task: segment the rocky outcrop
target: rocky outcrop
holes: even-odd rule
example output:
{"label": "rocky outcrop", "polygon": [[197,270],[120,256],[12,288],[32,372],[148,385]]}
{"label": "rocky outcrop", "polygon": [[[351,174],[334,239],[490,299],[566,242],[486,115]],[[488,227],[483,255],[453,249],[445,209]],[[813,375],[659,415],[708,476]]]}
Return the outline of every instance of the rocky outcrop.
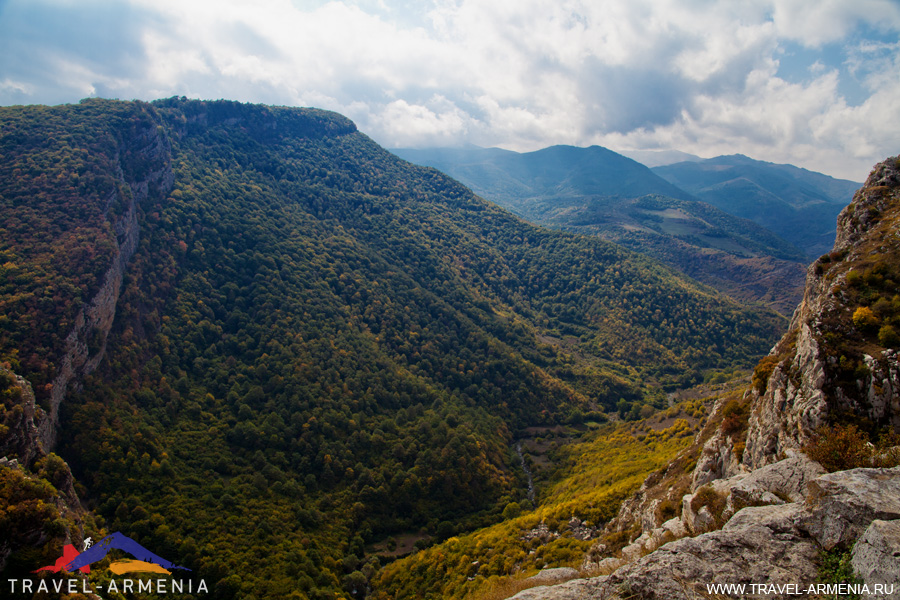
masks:
{"label": "rocky outcrop", "polygon": [[816,544],[791,527],[787,519],[774,519],[769,523],[712,532],[693,538],[684,538],[667,545],[635,562],[620,569],[603,582],[601,593],[594,598],[611,598],[617,594],[648,599],[670,600],[694,598],[706,591],[706,584],[757,584],[790,582],[805,583],[814,581],[817,575],[817,559],[819,550]]}
{"label": "rocky outcrop", "polygon": [[578,572],[576,569],[567,567],[562,567],[558,568],[548,568],[542,570],[528,579],[532,581],[548,582],[548,583],[572,579],[578,576]]}
{"label": "rocky outcrop", "polygon": [[[693,473],[691,489],[695,490],[712,481],[733,476],[742,471],[739,458],[734,454],[734,443],[732,437],[720,430],[715,430],[711,436],[704,445]],[[724,400],[719,399],[711,412],[711,418],[715,418],[724,408]]]}
{"label": "rocky outcrop", "polygon": [[733,504],[746,506],[763,503],[775,504],[780,502],[764,502],[765,494],[772,494],[779,498],[795,502],[803,500],[807,493],[807,488],[810,482],[825,474],[825,470],[817,463],[800,452],[786,449],[786,459],[760,468],[751,472],[739,480],[736,485],[732,486],[730,492],[733,499]]}
{"label": "rocky outcrop", "polygon": [[900,426],[900,361],[893,350],[886,349],[877,356],[865,355],[864,363],[869,374],[859,379],[855,389],[849,392],[835,384],[833,370],[837,367],[838,357],[828,355],[821,346],[826,333],[841,336],[841,331],[826,332],[827,323],[836,314],[848,311],[840,291],[847,282],[850,265],[870,260],[873,248],[897,247],[896,231],[884,217],[897,211],[897,191],[900,186],[900,160],[896,156],[876,165],[866,182],[839,216],[834,251],[809,267],[803,301],[794,314],[789,333],[772,351],[768,360],[775,364],[773,369],[752,393],[754,397],[743,462],[746,467],[753,469],[775,461],[785,449],[801,447],[810,441],[815,431],[828,422],[830,413],[848,412],[896,427]]}
{"label": "rocky outcrop", "polygon": [[16,461],[29,467],[38,458],[42,457],[44,453],[39,441],[39,433],[35,422],[35,418],[37,410],[35,396],[30,383],[22,377],[0,365],[0,378],[2,378],[2,387],[14,390],[12,394],[19,398],[12,410],[7,410],[0,425],[5,426],[5,433],[0,438],[0,457],[15,456]]}
{"label": "rocky outcrop", "polygon": [[787,449],[797,449],[808,443],[816,431],[827,422],[828,408],[824,390],[825,377],[824,372],[825,364],[810,323],[802,321],[806,315],[817,312],[819,281],[808,284],[804,303],[795,315],[794,321],[800,320],[796,341],[790,338],[783,339],[772,352],[775,357],[786,353],[788,357],[775,366],[763,393],[753,389],[753,409],[751,413],[743,462],[750,469],[758,468],[773,461]]}
{"label": "rocky outcrop", "polygon": [[851,564],[855,573],[868,585],[874,590],[876,584],[880,584],[886,587],[890,587],[890,591],[882,594],[872,594],[867,597],[878,600],[896,598],[900,590],[900,541],[900,521],[886,521],[876,520],[871,523],[853,549]]}
{"label": "rocky outcrop", "polygon": [[[49,408],[46,418],[39,420],[40,440],[47,452],[55,447],[60,406],[69,390],[80,385],[81,380],[97,368],[105,352],[107,335],[112,325],[126,267],[136,248],[139,240],[138,205],[153,193],[164,193],[172,188],[174,177],[171,165],[171,148],[161,128],[149,127],[126,142],[129,147],[120,147],[116,160],[119,164],[119,181],[129,197],[120,199],[118,190],[113,191],[106,203],[107,208],[121,202],[128,207],[112,224],[116,235],[116,252],[110,266],[104,275],[98,293],[76,314],[74,326],[65,340],[65,351],[58,363],[57,374],[52,383]],[[122,166],[120,156],[125,153],[140,156],[153,166],[141,178],[133,178]]]}
{"label": "rocky outcrop", "polygon": [[[0,438],[0,471],[9,469],[15,472],[2,474],[5,486],[0,486],[0,505],[6,510],[2,520],[5,535],[0,535],[0,572],[4,567],[11,554],[23,546],[40,547],[49,539],[60,535],[57,516],[71,524],[79,531],[83,531],[83,509],[74,486],[74,479],[68,465],[58,456],[45,454],[34,419],[39,413],[31,386],[25,379],[0,364],[0,393],[15,401],[12,407],[3,412],[2,427],[3,434]],[[65,543],[72,543],[71,530],[67,527],[64,532]],[[48,514],[43,508],[51,504],[56,510]],[[40,490],[36,497],[29,496],[35,489]],[[22,486],[29,481],[33,486]]]}
{"label": "rocky outcrop", "polygon": [[874,519],[889,520],[900,519],[900,467],[890,469],[856,469],[828,474],[810,482],[808,502],[812,514],[802,522],[802,527],[826,549],[851,544],[857,540]]}
{"label": "rocky outcrop", "polygon": [[600,598],[601,588],[605,578],[595,578],[593,579],[577,579],[561,584],[550,586],[540,586],[524,590],[514,596],[509,600],[583,600],[587,598]]}
{"label": "rocky outcrop", "polygon": [[[611,575],[568,582],[563,590],[560,586],[533,588],[516,596],[520,600],[550,600],[570,598],[597,599],[632,597],[648,599],[688,599],[709,597],[708,584],[747,585],[743,597],[789,598],[818,581],[822,552],[835,546],[849,547],[855,543],[853,551],[854,565],[866,584],[890,583],[900,569],[895,553],[900,553],[900,468],[889,469],[858,469],[819,476],[809,482],[807,494],[800,501],[761,506],[751,506],[738,510],[721,529],[664,543],[649,553],[634,553],[635,544],[627,547]],[[754,488],[766,481],[785,486],[784,475],[799,466],[804,476],[811,474],[810,467],[797,457],[774,464],[754,482]],[[764,594],[749,593],[751,585],[766,586]],[[782,592],[773,592],[771,587],[787,585],[798,586]],[[717,592],[730,597],[730,592]]]}

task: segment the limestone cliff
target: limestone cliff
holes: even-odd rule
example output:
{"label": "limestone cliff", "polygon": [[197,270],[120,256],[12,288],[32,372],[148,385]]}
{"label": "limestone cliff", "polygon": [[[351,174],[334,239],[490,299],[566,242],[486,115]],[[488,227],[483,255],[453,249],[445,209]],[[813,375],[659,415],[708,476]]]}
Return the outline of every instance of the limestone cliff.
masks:
{"label": "limestone cliff", "polygon": [[900,162],[896,156],[877,165],[866,182],[839,216],[834,250],[816,261],[809,269],[803,301],[794,315],[789,332],[772,351],[767,364],[774,367],[767,381],[751,391],[753,405],[743,463],[752,469],[774,461],[787,448],[801,447],[809,441],[816,430],[843,414],[855,415],[876,425],[896,428],[900,423],[900,368],[895,347],[887,347],[868,336],[853,315],[867,302],[877,304],[859,294],[880,294],[886,303],[894,289],[878,284],[893,280],[900,244],[897,222],[900,217]]}
{"label": "limestone cliff", "polygon": [[[40,440],[47,451],[53,449],[56,443],[59,408],[69,390],[78,387],[82,379],[96,369],[104,355],[107,336],[112,324],[126,266],[137,247],[139,236],[138,205],[152,193],[164,193],[171,189],[174,179],[171,163],[171,147],[161,128],[153,127],[140,132],[124,142],[117,152],[118,178],[122,186],[112,192],[106,202],[107,208],[123,201],[127,210],[112,223],[116,236],[116,250],[113,260],[103,277],[100,289],[80,310],[75,319],[74,326],[65,340],[65,352],[58,362],[57,374],[52,384],[49,411],[45,418],[39,419]],[[140,155],[152,166],[145,174],[136,177],[127,171],[120,158],[126,151],[130,155]],[[120,198],[123,189],[127,198]]]}

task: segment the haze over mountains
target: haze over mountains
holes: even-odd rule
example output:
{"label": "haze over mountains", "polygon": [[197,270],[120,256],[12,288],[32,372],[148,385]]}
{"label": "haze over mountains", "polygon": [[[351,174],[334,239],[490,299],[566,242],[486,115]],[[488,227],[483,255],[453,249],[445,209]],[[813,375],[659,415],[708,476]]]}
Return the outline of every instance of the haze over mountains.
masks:
{"label": "haze over mountains", "polygon": [[648,254],[741,301],[760,301],[788,315],[799,301],[806,263],[832,246],[836,215],[859,185],[787,165],[775,165],[741,157],[721,157],[705,160],[687,155],[691,159],[651,169],[631,159],[601,147],[581,148],[558,146],[527,153],[467,146],[463,148],[395,149],[396,154],[415,163],[436,167],[470,186],[477,193],[534,222],[559,229],[594,234]]}

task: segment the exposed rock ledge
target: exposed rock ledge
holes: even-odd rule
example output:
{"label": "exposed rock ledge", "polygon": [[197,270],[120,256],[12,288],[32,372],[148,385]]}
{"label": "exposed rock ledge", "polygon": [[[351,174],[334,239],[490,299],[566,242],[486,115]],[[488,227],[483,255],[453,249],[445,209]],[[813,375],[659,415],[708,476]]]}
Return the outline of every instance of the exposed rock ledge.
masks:
{"label": "exposed rock ledge", "polygon": [[[797,585],[803,590],[817,582],[822,550],[857,541],[853,553],[854,566],[868,584],[900,582],[900,564],[893,555],[900,532],[900,467],[891,469],[858,469],[819,476],[809,482],[807,495],[800,501],[743,508],[735,513],[721,529],[667,543],[653,552],[621,566],[610,575],[570,581],[565,584],[532,588],[513,596],[517,600],[550,600],[591,599],[602,600],[633,597],[649,600],[690,600],[710,597],[706,584],[747,584],[743,597],[790,598],[792,593],[755,595],[749,592],[749,584]],[[763,482],[784,482],[783,476],[795,470],[802,459],[795,457],[772,465],[767,476],[758,478],[753,489],[763,490]]]}

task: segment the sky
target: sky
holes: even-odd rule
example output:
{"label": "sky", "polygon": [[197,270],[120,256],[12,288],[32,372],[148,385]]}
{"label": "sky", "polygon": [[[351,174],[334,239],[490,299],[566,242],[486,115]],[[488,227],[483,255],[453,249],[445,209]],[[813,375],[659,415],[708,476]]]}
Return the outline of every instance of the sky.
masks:
{"label": "sky", "polygon": [[475,145],[530,151],[557,144],[604,146],[614,150],[679,150],[704,157],[741,153],[763,161],[792,164],[853,181],[863,181],[874,163],[900,153],[900,0],[368,0],[327,2],[307,0],[0,0],[0,105],[72,103],[86,97],[152,100],[172,96],[326,108],[352,118],[360,130],[388,148]]}

